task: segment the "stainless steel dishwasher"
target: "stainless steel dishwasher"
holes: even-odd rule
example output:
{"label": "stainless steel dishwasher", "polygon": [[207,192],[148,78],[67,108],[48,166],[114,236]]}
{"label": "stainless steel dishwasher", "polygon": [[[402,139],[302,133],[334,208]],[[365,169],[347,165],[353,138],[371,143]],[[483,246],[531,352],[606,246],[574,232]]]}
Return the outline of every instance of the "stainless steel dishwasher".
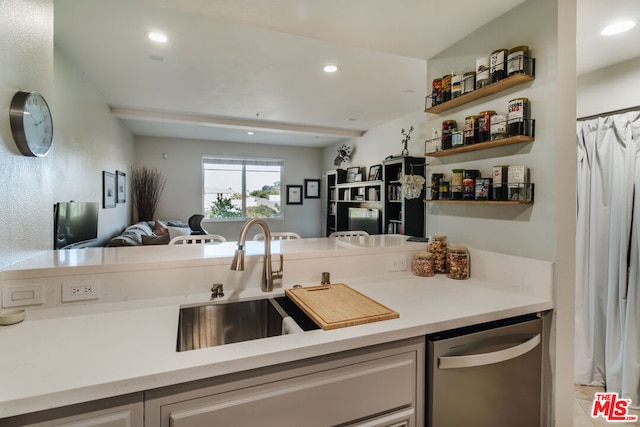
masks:
{"label": "stainless steel dishwasher", "polygon": [[459,427],[463,426],[486,427],[516,426],[521,427],[541,427],[542,377],[542,320],[535,315],[530,315],[427,336],[428,352],[426,419],[428,427]]}

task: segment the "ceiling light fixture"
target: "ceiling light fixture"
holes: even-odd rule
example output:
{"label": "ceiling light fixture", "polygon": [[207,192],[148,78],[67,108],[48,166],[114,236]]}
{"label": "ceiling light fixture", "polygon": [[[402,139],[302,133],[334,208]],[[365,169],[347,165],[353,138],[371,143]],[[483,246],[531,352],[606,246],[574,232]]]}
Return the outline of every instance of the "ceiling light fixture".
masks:
{"label": "ceiling light fixture", "polygon": [[247,131],[246,134],[249,135],[255,135],[255,132],[251,131]]}
{"label": "ceiling light fixture", "polygon": [[613,35],[621,33],[629,30],[634,27],[636,23],[630,20],[624,20],[612,24],[606,27],[601,31],[601,35]]}
{"label": "ceiling light fixture", "polygon": [[147,37],[151,40],[155,42],[161,43],[165,43],[168,42],[168,37],[164,34],[156,32],[147,32]]}
{"label": "ceiling light fixture", "polygon": [[337,72],[340,68],[339,66],[333,64],[329,64],[324,66],[323,67],[323,71],[327,73],[333,73]]}

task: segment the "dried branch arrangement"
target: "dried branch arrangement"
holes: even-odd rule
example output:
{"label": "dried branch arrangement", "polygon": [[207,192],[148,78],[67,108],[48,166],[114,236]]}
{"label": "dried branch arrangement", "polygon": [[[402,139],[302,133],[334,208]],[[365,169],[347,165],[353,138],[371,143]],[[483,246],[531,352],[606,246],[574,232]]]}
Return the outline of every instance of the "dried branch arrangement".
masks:
{"label": "dried branch arrangement", "polygon": [[165,185],[166,178],[160,170],[153,168],[142,167],[133,169],[131,178],[133,194],[133,200],[134,206],[137,211],[138,221],[150,221],[154,219],[154,214]]}

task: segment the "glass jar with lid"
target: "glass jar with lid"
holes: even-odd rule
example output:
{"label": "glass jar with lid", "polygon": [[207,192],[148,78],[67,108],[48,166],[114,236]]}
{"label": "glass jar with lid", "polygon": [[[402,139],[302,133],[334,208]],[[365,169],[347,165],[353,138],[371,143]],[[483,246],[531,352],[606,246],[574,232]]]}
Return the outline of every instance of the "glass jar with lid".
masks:
{"label": "glass jar with lid", "polygon": [[433,254],[434,268],[434,273],[446,273],[447,236],[443,235],[433,235],[429,243],[428,247],[428,251]]}
{"label": "glass jar with lid", "polygon": [[452,246],[447,247],[446,261],[447,277],[460,280],[467,279],[470,277],[470,256],[467,247],[463,246]]}
{"label": "glass jar with lid", "polygon": [[414,275],[422,277],[430,277],[434,276],[434,254],[430,252],[422,251],[415,253],[413,257],[412,266],[412,271]]}

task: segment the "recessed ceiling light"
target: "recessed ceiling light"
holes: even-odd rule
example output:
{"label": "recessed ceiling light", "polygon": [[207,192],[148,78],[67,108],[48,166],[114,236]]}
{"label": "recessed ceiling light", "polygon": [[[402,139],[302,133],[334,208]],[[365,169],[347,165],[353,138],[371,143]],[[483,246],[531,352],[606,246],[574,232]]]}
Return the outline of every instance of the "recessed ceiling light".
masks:
{"label": "recessed ceiling light", "polygon": [[164,34],[156,32],[147,32],[147,37],[151,40],[155,42],[161,43],[165,43],[168,41],[168,37]]}
{"label": "recessed ceiling light", "polygon": [[629,30],[634,27],[636,23],[630,20],[624,20],[612,24],[604,28],[601,33],[603,35],[613,35],[621,33]]}
{"label": "recessed ceiling light", "polygon": [[255,132],[251,131],[247,131],[247,133],[246,131],[247,135],[255,135]]}
{"label": "recessed ceiling light", "polygon": [[329,64],[324,66],[323,67],[323,71],[327,73],[333,73],[337,72],[340,68],[339,66],[333,64]]}

